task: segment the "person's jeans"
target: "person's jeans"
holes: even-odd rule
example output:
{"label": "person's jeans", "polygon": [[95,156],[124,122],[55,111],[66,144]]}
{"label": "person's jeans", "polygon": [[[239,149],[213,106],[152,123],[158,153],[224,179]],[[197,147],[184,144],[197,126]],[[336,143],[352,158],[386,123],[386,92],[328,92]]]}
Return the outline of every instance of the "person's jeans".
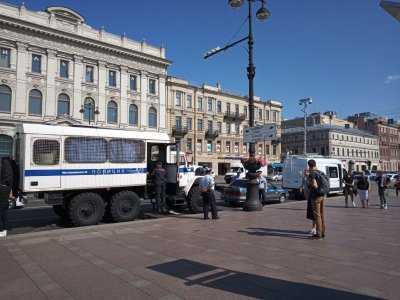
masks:
{"label": "person's jeans", "polygon": [[317,196],[319,197],[312,198],[311,201],[314,216],[316,224],[316,235],[319,237],[324,237],[325,235],[325,222],[324,207],[325,197],[323,196]]}
{"label": "person's jeans", "polygon": [[0,231],[3,231],[8,229],[8,203],[1,203],[0,206]]}
{"label": "person's jeans", "polygon": [[264,204],[266,202],[266,198],[265,191],[264,189],[259,189],[259,199],[262,204]]}
{"label": "person's jeans", "polygon": [[345,187],[345,191],[344,189],[345,195],[345,202],[347,206],[348,203],[348,197],[350,196],[352,202],[354,202],[354,191],[352,187]]}
{"label": "person's jeans", "polygon": [[213,219],[216,219],[218,216],[217,207],[215,198],[214,194],[212,190],[210,190],[206,192],[202,192],[203,205],[204,219],[208,219],[209,208],[211,208],[211,214]]}
{"label": "person's jeans", "polygon": [[158,212],[162,212],[167,210],[166,202],[166,198],[165,193],[166,193],[165,188],[165,184],[160,184],[162,185],[156,185],[155,188],[155,195],[157,210]]}
{"label": "person's jeans", "polygon": [[388,192],[387,188],[382,188],[384,189],[378,189],[379,199],[380,197],[380,202],[382,206],[385,205],[387,205],[387,198]]}

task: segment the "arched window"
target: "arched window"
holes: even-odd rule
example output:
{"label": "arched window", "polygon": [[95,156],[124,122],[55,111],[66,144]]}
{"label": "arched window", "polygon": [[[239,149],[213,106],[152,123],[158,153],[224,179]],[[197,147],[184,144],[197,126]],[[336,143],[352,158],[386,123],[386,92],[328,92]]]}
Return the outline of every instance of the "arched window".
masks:
{"label": "arched window", "polygon": [[131,104],[129,107],[129,125],[132,126],[137,126],[138,124],[138,108],[135,104]]}
{"label": "arched window", "polygon": [[58,103],[57,114],[58,116],[69,115],[70,105],[70,99],[68,95],[61,93],[58,97]]}
{"label": "arched window", "polygon": [[89,97],[86,97],[84,101],[83,111],[84,115],[84,121],[94,121],[95,117],[95,103],[93,99]]}
{"label": "arched window", "polygon": [[39,90],[33,89],[35,90],[31,90],[29,94],[29,106],[28,111],[30,115],[42,115],[42,94]]}
{"label": "arched window", "polygon": [[148,119],[148,123],[149,125],[147,126],[155,128],[157,127],[157,112],[155,108],[153,107],[152,106],[149,110]]}
{"label": "arched window", "polygon": [[13,138],[9,136],[5,135],[0,135],[0,157],[11,157],[12,146],[13,142]]}
{"label": "arched window", "polygon": [[116,124],[118,119],[118,109],[117,105],[115,101],[109,101],[107,107],[107,123],[109,123]]}
{"label": "arched window", "polygon": [[11,112],[11,90],[8,86],[4,85],[0,85],[0,111],[5,112]]}

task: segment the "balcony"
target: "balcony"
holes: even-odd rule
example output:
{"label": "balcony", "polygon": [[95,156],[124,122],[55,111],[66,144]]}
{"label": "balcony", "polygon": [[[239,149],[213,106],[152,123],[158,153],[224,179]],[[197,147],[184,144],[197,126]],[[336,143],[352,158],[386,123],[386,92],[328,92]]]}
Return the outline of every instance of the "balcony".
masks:
{"label": "balcony", "polygon": [[206,130],[205,134],[205,138],[208,139],[214,139],[218,137],[219,135],[219,131],[217,130],[214,131],[210,130]]}
{"label": "balcony", "polygon": [[180,127],[174,126],[172,129],[172,136],[174,137],[181,138],[185,136],[188,132],[188,128],[186,127]]}
{"label": "balcony", "polygon": [[226,112],[224,115],[224,121],[237,122],[243,122],[246,118],[245,114],[241,114],[237,113]]}

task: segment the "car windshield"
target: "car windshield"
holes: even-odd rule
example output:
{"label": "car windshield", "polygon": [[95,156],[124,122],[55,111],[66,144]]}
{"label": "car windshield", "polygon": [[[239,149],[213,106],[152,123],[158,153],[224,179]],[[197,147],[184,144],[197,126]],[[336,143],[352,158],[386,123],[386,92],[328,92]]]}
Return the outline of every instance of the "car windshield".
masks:
{"label": "car windshield", "polygon": [[238,172],[240,169],[240,167],[231,167],[231,172]]}
{"label": "car windshield", "polygon": [[230,184],[230,186],[239,187],[246,187],[247,180],[239,179],[236,180]]}

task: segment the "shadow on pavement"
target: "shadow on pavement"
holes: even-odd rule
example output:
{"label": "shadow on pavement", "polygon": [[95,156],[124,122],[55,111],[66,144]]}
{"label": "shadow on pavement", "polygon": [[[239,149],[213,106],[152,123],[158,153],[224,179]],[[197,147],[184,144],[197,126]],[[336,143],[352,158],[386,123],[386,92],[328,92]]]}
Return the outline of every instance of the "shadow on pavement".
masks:
{"label": "shadow on pavement", "polygon": [[154,271],[178,278],[185,281],[185,285],[189,286],[193,286],[197,285],[228,292],[244,296],[260,299],[322,299],[326,300],[333,299],[380,299],[372,297],[334,289],[317,286],[309,284],[299,283],[236,271],[236,270],[221,268],[185,259],[180,259],[175,261],[160,264],[148,267],[150,269]]}
{"label": "shadow on pavement", "polygon": [[261,236],[277,236],[284,237],[297,238],[306,239],[310,237],[310,234],[305,231],[286,230],[269,228],[247,228],[247,230],[240,230],[237,232],[246,233],[250,235]]}

